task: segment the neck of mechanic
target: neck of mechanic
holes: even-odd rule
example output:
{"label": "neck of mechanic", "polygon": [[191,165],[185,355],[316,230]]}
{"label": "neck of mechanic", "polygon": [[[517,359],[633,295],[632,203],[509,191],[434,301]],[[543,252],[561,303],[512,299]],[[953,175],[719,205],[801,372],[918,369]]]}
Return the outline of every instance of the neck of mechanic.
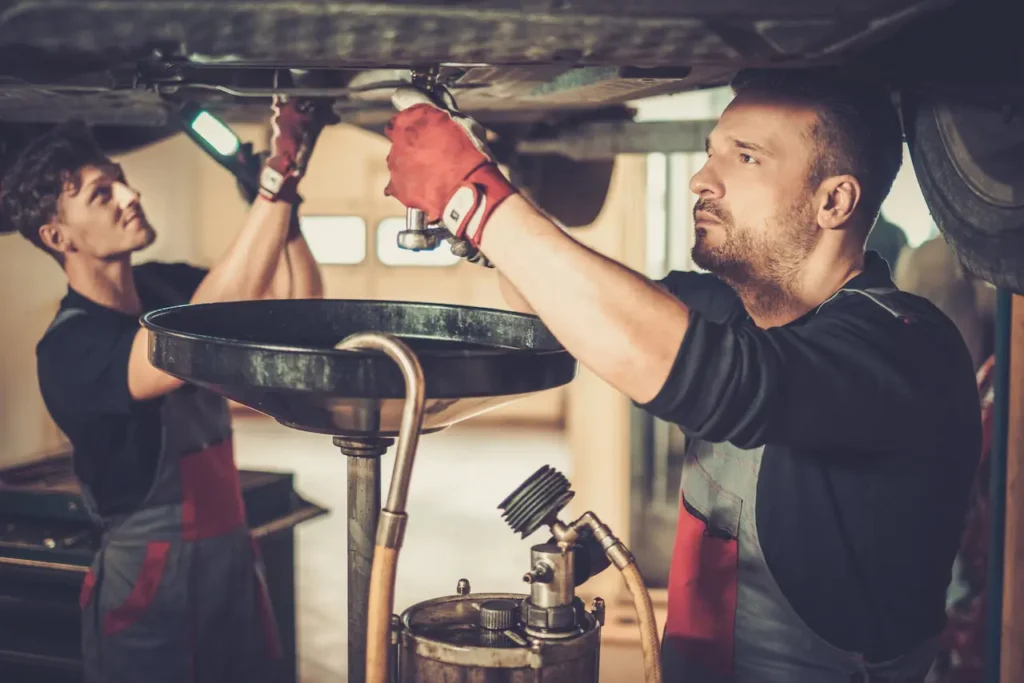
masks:
{"label": "neck of mechanic", "polygon": [[825,233],[811,252],[783,283],[773,281],[745,284],[729,283],[738,294],[748,314],[756,326],[763,329],[783,326],[797,320],[826,301],[864,269],[864,251],[861,245],[852,244],[841,231],[833,230]]}
{"label": "neck of mechanic", "polygon": [[137,315],[141,314],[142,308],[133,275],[130,254],[108,260],[76,258],[72,255],[66,258],[64,267],[70,287],[83,296],[99,304],[128,314]]}

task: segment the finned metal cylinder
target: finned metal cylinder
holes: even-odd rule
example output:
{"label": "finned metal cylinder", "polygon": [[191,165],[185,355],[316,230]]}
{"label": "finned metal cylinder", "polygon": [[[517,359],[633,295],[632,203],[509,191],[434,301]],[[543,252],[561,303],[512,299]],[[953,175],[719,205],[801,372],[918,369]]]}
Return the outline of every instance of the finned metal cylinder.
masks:
{"label": "finned metal cylinder", "polygon": [[491,593],[449,596],[420,603],[409,608],[402,615],[398,679],[399,683],[539,683],[598,683],[601,625],[595,616],[580,609],[578,632],[569,637],[550,639],[533,637],[514,616],[515,607],[527,600],[527,595]]}

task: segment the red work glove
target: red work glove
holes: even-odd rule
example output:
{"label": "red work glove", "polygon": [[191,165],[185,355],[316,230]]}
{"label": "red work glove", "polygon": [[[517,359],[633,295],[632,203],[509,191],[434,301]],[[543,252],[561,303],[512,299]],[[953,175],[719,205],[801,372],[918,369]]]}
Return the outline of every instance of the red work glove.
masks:
{"label": "red work glove", "polygon": [[473,120],[455,111],[440,108],[421,92],[413,88],[400,88],[393,96],[392,101],[399,110],[386,127],[386,135],[393,142],[387,160],[391,178],[384,194],[395,197],[407,207],[423,210],[428,224],[442,222],[457,240],[468,240],[472,246],[478,248],[488,219],[500,203],[517,191],[501,173],[482,140],[483,134]]}
{"label": "red work glove", "polygon": [[294,203],[298,202],[297,186],[305,172],[317,140],[324,126],[337,121],[329,101],[305,99],[291,99],[274,96],[271,121],[272,133],[269,156],[260,175],[260,195],[271,201],[279,200]]}

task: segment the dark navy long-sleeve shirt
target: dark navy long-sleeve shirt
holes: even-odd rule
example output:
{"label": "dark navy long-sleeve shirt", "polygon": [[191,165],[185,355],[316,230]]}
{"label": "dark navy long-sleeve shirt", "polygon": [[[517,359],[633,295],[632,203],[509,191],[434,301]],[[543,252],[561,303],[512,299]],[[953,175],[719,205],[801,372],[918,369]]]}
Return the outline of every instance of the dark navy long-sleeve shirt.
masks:
{"label": "dark navy long-sleeve shirt", "polygon": [[753,325],[735,292],[711,275],[683,272],[670,273],[661,283],[691,309],[689,326],[669,378],[658,395],[642,408],[681,427],[688,438],[731,443],[744,449],[765,446],[758,486],[756,521],[768,567],[799,616],[817,633],[840,649],[863,652],[872,662],[890,659],[939,632],[945,623],[945,595],[959,543],[969,491],[979,456],[981,437],[980,407],[971,358],[954,324],[926,300],[893,289],[887,265],[874,253],[868,252],[865,269],[826,303],[788,325],[764,330]]}

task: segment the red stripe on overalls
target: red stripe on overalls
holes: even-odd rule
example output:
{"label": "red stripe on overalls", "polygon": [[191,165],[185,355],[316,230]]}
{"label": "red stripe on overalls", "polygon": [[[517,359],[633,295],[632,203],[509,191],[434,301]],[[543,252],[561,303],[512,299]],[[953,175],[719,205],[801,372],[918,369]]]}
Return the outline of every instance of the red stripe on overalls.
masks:
{"label": "red stripe on overalls", "polygon": [[245,512],[241,492],[238,471],[234,462],[232,440],[226,439],[218,444],[182,457],[179,464],[182,490],[182,503],[181,536],[184,541],[194,541],[224,534],[234,530],[245,523]]}
{"label": "red stripe on overalls", "polygon": [[679,517],[668,582],[668,609],[665,632],[665,644],[715,674],[728,676],[733,671],[735,622],[737,597],[738,539],[710,534],[705,522],[690,512],[681,498]]}
{"label": "red stripe on overalls", "polygon": [[274,623],[268,589],[262,569],[263,563],[258,542],[250,534],[250,543],[252,548],[254,563],[257,567],[255,584],[257,612],[269,650],[269,656],[273,659],[278,660],[283,658],[283,652]]}
{"label": "red stripe on overalls", "polygon": [[155,541],[147,544],[145,557],[137,579],[130,594],[123,604],[107,612],[104,617],[103,631],[105,636],[110,636],[131,625],[150,607],[154,600],[164,572],[171,544],[166,541]]}
{"label": "red stripe on overalls", "polygon": [[80,608],[84,609],[90,600],[96,584],[97,578],[94,570],[90,567],[84,579],[80,590],[79,599]]}

